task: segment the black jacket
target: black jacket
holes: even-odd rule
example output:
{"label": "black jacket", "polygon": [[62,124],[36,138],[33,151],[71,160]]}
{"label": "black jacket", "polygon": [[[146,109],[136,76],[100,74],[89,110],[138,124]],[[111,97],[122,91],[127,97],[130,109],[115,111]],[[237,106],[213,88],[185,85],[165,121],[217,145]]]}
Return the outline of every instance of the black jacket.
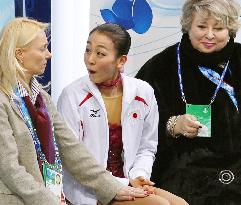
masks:
{"label": "black jacket", "polygon": [[[182,100],[179,85],[177,66],[177,44],[166,49],[152,58],[141,68],[136,77],[144,80],[148,82],[153,86],[158,103],[160,119],[159,126],[159,141],[157,154],[153,169],[152,179],[158,186],[183,197],[192,205],[214,205],[218,204],[227,205],[241,205],[241,116],[237,111],[228,94],[221,88],[218,93],[216,98],[212,105],[212,134],[211,138],[200,137],[193,139],[189,139],[182,136],[177,139],[175,139],[166,133],[166,124],[169,116],[185,114],[185,104]],[[239,113],[241,110],[241,45],[234,42],[232,37],[226,47],[220,51],[210,54],[205,54],[198,51],[193,48],[187,34],[184,34],[181,41],[180,52],[183,83],[187,103],[196,104],[209,104],[217,86],[209,80],[199,71],[198,66],[206,66],[217,72],[221,75],[225,63],[230,59],[229,68],[223,80],[234,87],[235,95],[238,102]]]}

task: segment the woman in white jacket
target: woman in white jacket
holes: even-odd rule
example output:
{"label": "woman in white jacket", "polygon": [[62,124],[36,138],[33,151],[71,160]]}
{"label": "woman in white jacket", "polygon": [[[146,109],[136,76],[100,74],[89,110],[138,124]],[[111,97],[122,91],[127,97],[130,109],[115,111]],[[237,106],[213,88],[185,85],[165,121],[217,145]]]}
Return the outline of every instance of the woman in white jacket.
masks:
{"label": "woman in white jacket", "polygon": [[[145,198],[135,200],[128,202],[122,202],[122,204],[154,204],[162,205],[187,204],[184,200],[166,191],[154,188],[150,178],[158,141],[158,109],[153,90],[150,85],[143,81],[134,78],[128,77],[120,73],[126,61],[131,42],[130,36],[127,31],[115,24],[104,24],[97,27],[90,32],[84,58],[89,75],[79,79],[68,86],[63,91],[58,102],[58,108],[65,120],[75,133],[84,143],[99,163],[106,167],[118,180],[127,185],[129,184],[135,187],[141,187],[149,191],[150,195]],[[64,191],[67,199],[74,205],[96,205],[97,201],[94,193],[79,184],[73,178],[66,170],[64,173]],[[119,204],[119,202],[114,202],[115,205]]]}

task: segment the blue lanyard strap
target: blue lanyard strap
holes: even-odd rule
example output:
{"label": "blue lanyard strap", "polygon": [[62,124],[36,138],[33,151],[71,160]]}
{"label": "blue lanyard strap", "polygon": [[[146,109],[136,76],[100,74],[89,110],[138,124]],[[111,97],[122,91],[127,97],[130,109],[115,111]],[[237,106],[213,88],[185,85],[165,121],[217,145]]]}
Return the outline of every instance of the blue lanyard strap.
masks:
{"label": "blue lanyard strap", "polygon": [[[40,160],[41,161],[45,163],[50,165],[53,169],[58,169],[56,170],[62,171],[62,164],[60,158],[56,141],[54,135],[54,142],[56,154],[55,155],[55,164],[49,164],[46,159],[45,155],[42,150],[40,142],[37,135],[36,130],[33,125],[31,118],[24,100],[23,99],[20,95],[18,88],[16,88],[14,93],[18,98],[18,100],[14,99],[14,101],[20,111],[29,130],[31,134],[34,144],[37,155]],[[18,101],[19,100],[21,101]]]}
{"label": "blue lanyard strap", "polygon": [[177,58],[178,72],[179,84],[182,97],[182,101],[183,100],[185,104],[187,104],[183,88],[182,78],[181,71],[180,55],[180,42],[177,47]]}
{"label": "blue lanyard strap", "polygon": [[[199,69],[202,73],[205,76],[210,80],[216,84],[217,86],[214,93],[212,97],[209,105],[211,105],[214,101],[216,98],[217,94],[221,87],[224,88],[230,97],[235,106],[238,112],[238,110],[237,101],[234,94],[234,90],[233,87],[232,87],[226,83],[223,82],[224,78],[225,75],[228,68],[229,62],[229,60],[228,60],[225,66],[221,76],[217,73],[213,71],[210,69],[207,70],[207,69],[203,67],[199,67]],[[183,88],[182,76],[181,71],[180,52],[180,42],[177,47],[177,56],[178,74],[180,90],[182,96],[182,100],[186,103],[186,100]]]}
{"label": "blue lanyard strap", "polygon": [[[220,81],[220,75],[216,72],[208,68],[201,66],[199,66],[199,70],[200,70],[202,74],[210,80],[217,85]],[[236,101],[235,95],[234,88],[225,82],[222,82],[222,84],[220,86],[226,91],[233,103],[237,111],[238,112],[239,112],[237,100]]]}

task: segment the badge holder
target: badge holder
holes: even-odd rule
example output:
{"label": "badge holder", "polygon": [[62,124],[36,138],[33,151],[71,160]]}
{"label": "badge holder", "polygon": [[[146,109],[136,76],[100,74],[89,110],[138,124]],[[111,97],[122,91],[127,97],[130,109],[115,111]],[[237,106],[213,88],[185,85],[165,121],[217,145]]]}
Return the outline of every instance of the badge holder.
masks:
{"label": "badge holder", "polygon": [[46,163],[43,163],[43,175],[44,181],[46,188],[47,188],[57,197],[58,197],[61,202],[65,202],[65,198],[63,192],[62,175],[62,174],[54,169],[53,166],[50,165]]}
{"label": "badge holder", "polygon": [[186,104],[186,113],[192,115],[196,117],[198,121],[202,124],[202,128],[199,129],[198,134],[197,136],[202,137],[211,137],[211,105],[198,105]]}

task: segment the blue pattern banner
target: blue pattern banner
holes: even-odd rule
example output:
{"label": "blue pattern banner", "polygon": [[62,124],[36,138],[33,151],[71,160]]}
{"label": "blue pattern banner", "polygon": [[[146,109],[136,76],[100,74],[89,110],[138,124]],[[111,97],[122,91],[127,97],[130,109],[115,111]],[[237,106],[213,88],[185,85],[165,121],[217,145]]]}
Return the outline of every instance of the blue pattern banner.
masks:
{"label": "blue pattern banner", "polygon": [[179,24],[182,4],[185,1],[181,0],[131,0],[104,0],[100,1],[90,0],[90,25],[91,29],[100,24],[107,22],[119,24],[123,27],[130,33],[132,40],[132,44],[129,53],[127,62],[125,65],[124,72],[130,76],[135,76],[139,69],[148,59],[168,46],[177,42],[181,36],[181,29]]}
{"label": "blue pattern banner", "polygon": [[146,32],[150,27],[152,22],[153,16],[152,11],[150,6],[146,0],[116,0],[113,5],[111,10],[109,9],[102,9],[100,10],[102,18],[103,18],[105,22],[115,23],[120,25],[126,29],[131,29],[137,33],[142,34]]}
{"label": "blue pattern banner", "polygon": [[[180,23],[180,16],[182,12],[182,7],[185,1],[186,0],[100,0],[102,1],[90,0],[90,29],[91,29],[102,23],[109,22],[118,24],[125,28],[130,34],[132,38],[132,45],[129,54],[127,63],[125,65],[124,72],[130,76],[135,76],[140,68],[147,60],[167,47],[180,41],[182,35]],[[239,32],[235,40],[241,42],[241,32]],[[241,0],[237,1],[241,4]]]}

